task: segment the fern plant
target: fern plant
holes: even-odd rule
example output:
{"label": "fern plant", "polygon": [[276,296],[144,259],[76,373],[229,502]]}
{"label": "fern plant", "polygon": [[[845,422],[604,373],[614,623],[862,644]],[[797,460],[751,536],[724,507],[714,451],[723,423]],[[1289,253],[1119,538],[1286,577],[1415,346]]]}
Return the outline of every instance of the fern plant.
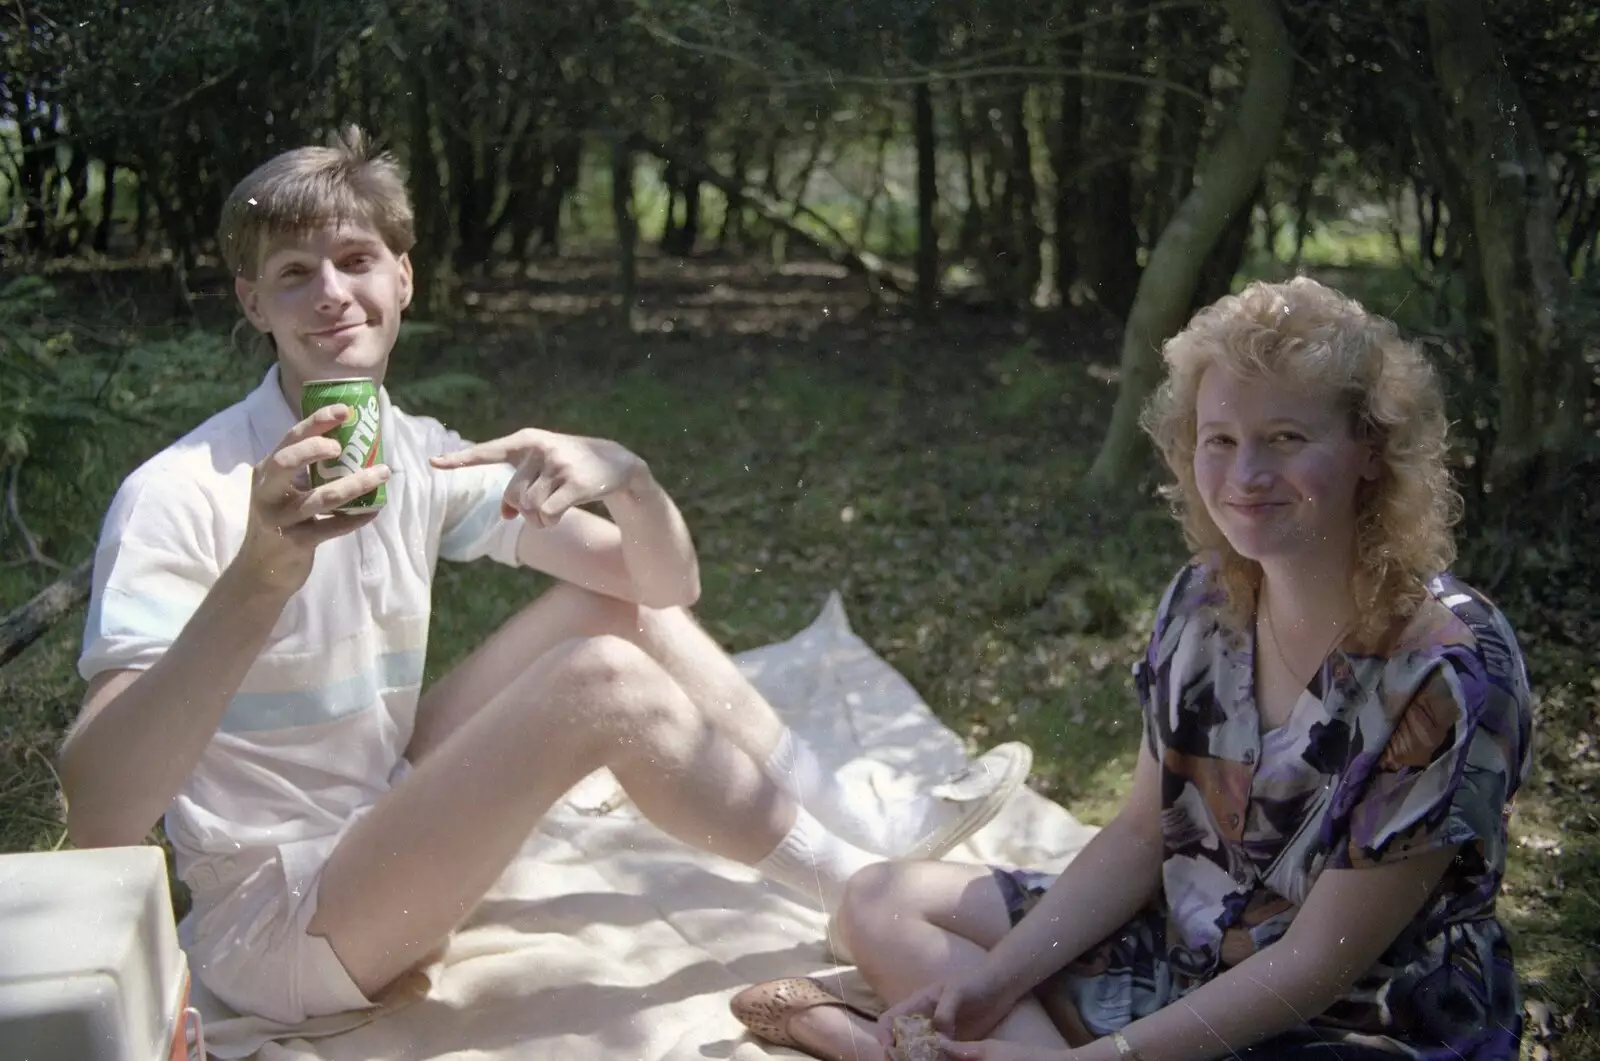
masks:
{"label": "fern plant", "polygon": [[243,394],[261,370],[233,348],[224,336],[198,329],[174,333],[109,333],[79,323],[48,283],[33,275],[0,285],[0,517],[0,540],[16,538],[4,551],[54,567],[46,542],[76,553],[92,542],[99,516],[116,485],[137,460]]}

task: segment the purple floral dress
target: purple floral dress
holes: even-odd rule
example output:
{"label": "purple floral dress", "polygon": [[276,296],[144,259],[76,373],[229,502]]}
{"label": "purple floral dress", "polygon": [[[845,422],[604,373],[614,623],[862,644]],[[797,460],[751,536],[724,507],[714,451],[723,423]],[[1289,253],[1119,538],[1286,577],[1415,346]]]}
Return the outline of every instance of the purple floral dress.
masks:
{"label": "purple floral dress", "polygon": [[[1300,1034],[1418,1058],[1484,1061],[1517,1058],[1522,1003],[1505,932],[1494,912],[1504,871],[1510,800],[1528,773],[1531,756],[1530,691],[1522,656],[1508,621],[1484,596],[1447,574],[1427,587],[1437,603],[1371,644],[1350,638],[1332,652],[1283,725],[1263,735],[1254,699],[1253,630],[1240,630],[1223,614],[1221,593],[1207,568],[1195,564],[1182,570],[1164,595],[1147,656],[1135,668],[1149,750],[1161,765],[1164,860],[1161,902],[1058,974],[1090,1032],[1103,1035],[1169,1003],[1281,938],[1323,869],[1366,867],[1448,847],[1460,851],[1415,921],[1335,1005],[1310,1020]],[[1025,871],[997,873],[1015,922],[1037,901],[1052,878]]]}

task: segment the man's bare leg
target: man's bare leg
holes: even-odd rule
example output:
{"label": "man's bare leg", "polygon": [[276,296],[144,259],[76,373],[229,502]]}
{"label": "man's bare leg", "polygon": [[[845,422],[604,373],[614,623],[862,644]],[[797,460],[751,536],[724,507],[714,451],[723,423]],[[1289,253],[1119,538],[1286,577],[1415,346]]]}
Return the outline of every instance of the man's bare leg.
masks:
{"label": "man's bare leg", "polygon": [[684,609],[651,609],[584,590],[566,583],[560,583],[506,621],[491,637],[425,695],[409,754],[415,762],[524,672],[530,664],[557,645],[573,639],[609,635],[627,639],[650,655],[698,708],[750,756],[765,763],[786,728],[777,714],[714,641]]}
{"label": "man's bare leg", "polygon": [[761,765],[775,781],[843,839],[881,855],[936,857],[989,820],[1025,779],[1031,758],[1021,745],[1006,745],[988,752],[975,766],[991,779],[961,804],[919,796],[885,814],[877,806],[863,806],[792,732],[717,643],[682,609],[650,609],[561,583],[517,614],[424,697],[408,756],[416,763],[542,654],[569,638],[611,635],[628,640],[647,652],[704,716]]}
{"label": "man's bare leg", "polygon": [[[462,720],[455,732],[435,740],[410,773],[350,830],[331,857],[321,877],[311,934],[325,936],[353,979],[369,997],[426,956],[478,903],[555,800],[589,772],[608,766],[647,818],[683,842],[760,868],[771,877],[788,872],[791,886],[805,886],[817,875],[836,897],[850,874],[874,859],[830,835],[775,786],[750,756],[704,716],[644,652],[617,637],[598,637],[557,644],[481,706],[444,700],[435,705]],[[468,672],[452,694],[475,694],[480,675]]]}

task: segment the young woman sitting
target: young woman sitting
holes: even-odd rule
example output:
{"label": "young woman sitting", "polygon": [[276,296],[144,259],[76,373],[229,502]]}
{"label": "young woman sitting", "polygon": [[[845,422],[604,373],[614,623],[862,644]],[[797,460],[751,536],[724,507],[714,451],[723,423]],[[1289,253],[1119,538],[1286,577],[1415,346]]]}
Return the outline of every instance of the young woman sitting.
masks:
{"label": "young woman sitting", "polygon": [[1145,732],[1126,805],[1060,875],[950,863],[906,862],[872,865],[851,878],[835,925],[868,983],[892,1008],[873,1022],[807,979],[760,983],[734,998],[733,1011],[761,1038],[835,1061],[884,1061],[896,1016],[930,1014],[948,1058],[996,1061],[1177,1061],[1407,1057],[1513,1061],[1521,1029],[1519,990],[1504,929],[1494,914],[1505,866],[1508,805],[1527,772],[1531,740],[1530,691],[1520,650],[1506,618],[1481,594],[1449,574],[1457,499],[1446,467],[1447,429],[1439,383],[1423,356],[1387,321],[1311,279],[1252,286],[1205,309],[1163,350],[1168,373],[1144,419],[1177,482],[1170,492],[1195,556],[1164,592],[1146,656],[1135,669]]}

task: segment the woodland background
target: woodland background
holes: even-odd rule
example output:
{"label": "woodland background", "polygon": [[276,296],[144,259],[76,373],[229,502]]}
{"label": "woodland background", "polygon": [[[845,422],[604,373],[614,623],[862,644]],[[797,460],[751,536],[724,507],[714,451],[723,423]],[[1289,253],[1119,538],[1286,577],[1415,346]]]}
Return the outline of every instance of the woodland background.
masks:
{"label": "woodland background", "polygon": [[[1530,998],[1527,1056],[1600,1057],[1600,823],[1596,819],[1600,559],[1583,542],[1599,520],[1600,16],[1587,0],[1153,0],[796,0],[781,6],[706,0],[235,0],[152,6],[93,0],[0,0],[0,611],[0,851],[66,843],[52,757],[83,689],[73,670],[88,568],[101,516],[123,474],[258,381],[266,356],[240,330],[213,236],[226,191],[261,160],[353,120],[377,134],[407,166],[417,213],[419,296],[393,370],[397,398],[478,437],[526,423],[617,438],[644,455],[685,508],[706,566],[702,620],[735,650],[789,635],[838,587],[859,629],[973,742],[1026,738],[1040,752],[1033,784],[1089,821],[1104,821],[1126,789],[1138,732],[1128,672],[1183,543],[1154,493],[1160,477],[1134,416],[1159,376],[1158,346],[1198,307],[1256,277],[1318,276],[1393,318],[1434,357],[1448,384],[1463,498],[1460,572],[1495,597],[1519,628],[1539,697],[1540,758],[1514,817],[1515,853],[1503,900]],[[430,679],[542,587],[536,575],[442,568]]]}

